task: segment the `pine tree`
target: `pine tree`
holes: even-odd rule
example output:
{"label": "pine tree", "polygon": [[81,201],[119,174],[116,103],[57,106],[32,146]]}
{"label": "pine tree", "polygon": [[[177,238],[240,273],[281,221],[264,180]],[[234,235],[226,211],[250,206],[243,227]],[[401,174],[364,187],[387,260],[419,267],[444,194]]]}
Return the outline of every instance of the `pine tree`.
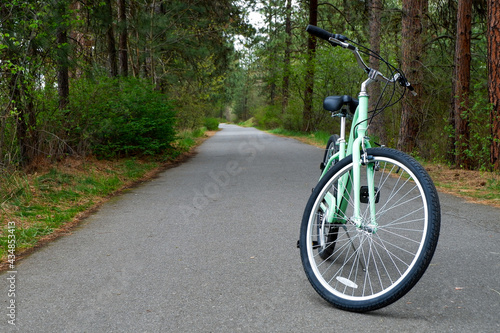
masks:
{"label": "pine tree", "polygon": [[467,117],[467,112],[469,108],[470,82],[471,48],[472,3],[470,0],[458,0],[457,23],[457,36],[456,40],[454,86],[454,107],[455,149],[455,166],[469,168],[471,163],[465,152],[469,147],[469,140],[470,136],[469,129],[469,123]]}
{"label": "pine tree", "polygon": [[412,152],[416,145],[417,136],[419,129],[419,122],[418,117],[422,107],[422,102],[421,98],[423,90],[423,58],[424,54],[423,43],[423,36],[425,24],[425,17],[427,13],[428,4],[427,0],[403,0],[402,17],[402,31],[401,35],[402,41],[402,70],[417,92],[417,97],[407,93],[402,102],[402,111],[401,122],[397,148],[406,152]]}
{"label": "pine tree", "polygon": [[[308,54],[306,68],[307,66],[306,77],[305,89],[304,96],[304,101],[303,118],[302,131],[310,131],[312,126],[311,122],[313,109],[314,75],[315,77],[315,64],[314,66],[315,59],[316,43],[317,45],[316,37],[308,36],[307,50]],[[318,0],[309,0],[309,24],[316,26],[318,21]]]}
{"label": "pine tree", "polygon": [[490,118],[491,124],[491,135],[492,139],[490,149],[491,163],[496,170],[500,170],[500,2],[496,0],[488,0],[488,30],[487,34],[488,40],[488,80],[489,100],[491,104]]}

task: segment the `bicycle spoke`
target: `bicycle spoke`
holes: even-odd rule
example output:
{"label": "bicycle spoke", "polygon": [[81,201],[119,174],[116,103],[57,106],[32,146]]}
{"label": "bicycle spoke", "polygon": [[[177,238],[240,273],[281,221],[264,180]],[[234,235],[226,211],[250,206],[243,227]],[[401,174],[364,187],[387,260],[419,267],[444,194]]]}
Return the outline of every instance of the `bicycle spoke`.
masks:
{"label": "bicycle spoke", "polygon": [[[322,208],[312,208],[320,213],[330,210],[335,223],[323,225],[322,233],[325,237],[335,234],[333,241],[326,241],[324,246],[335,248],[328,255],[321,257],[317,251],[308,255],[314,278],[328,293],[323,295],[331,295],[337,299],[344,299],[366,301],[385,297],[412,272],[423,249],[423,243],[429,230],[427,199],[417,178],[402,164],[388,158],[382,158],[373,175],[373,184],[377,189],[374,195],[378,195],[374,210],[370,209],[370,204],[360,205],[361,226],[357,226],[352,220],[354,213],[354,189],[343,191],[342,188],[350,189],[353,181],[352,164],[337,166],[330,171],[335,174],[324,184],[316,202],[321,202],[325,196],[342,198],[342,210],[337,207],[338,199],[333,202],[322,203]],[[311,238],[315,240],[317,224],[322,224],[321,219],[316,218],[314,223],[309,223]],[[378,226],[376,232],[362,227],[371,223],[373,211]],[[366,179],[367,168],[361,168],[361,179]],[[345,182],[341,187],[341,179]]]}

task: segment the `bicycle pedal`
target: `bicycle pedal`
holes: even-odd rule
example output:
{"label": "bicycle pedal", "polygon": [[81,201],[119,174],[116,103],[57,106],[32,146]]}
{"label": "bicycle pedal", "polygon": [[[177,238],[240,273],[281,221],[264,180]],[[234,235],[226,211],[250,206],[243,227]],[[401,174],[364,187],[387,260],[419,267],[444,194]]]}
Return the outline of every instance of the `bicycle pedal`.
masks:
{"label": "bicycle pedal", "polygon": [[[360,193],[360,202],[363,203],[368,204],[369,202],[369,195],[368,186],[361,186]],[[378,203],[380,198],[380,192],[377,186],[376,188],[375,186],[374,190],[376,194],[375,199],[375,203]]]}
{"label": "bicycle pedal", "polygon": [[300,248],[300,240],[298,240],[296,246],[298,248]]}

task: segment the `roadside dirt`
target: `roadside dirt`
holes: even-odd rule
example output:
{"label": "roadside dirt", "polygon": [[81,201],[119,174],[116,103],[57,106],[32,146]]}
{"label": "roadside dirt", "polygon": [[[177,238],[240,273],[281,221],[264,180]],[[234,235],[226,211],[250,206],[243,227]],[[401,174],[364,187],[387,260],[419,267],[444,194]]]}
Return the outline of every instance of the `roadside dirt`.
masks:
{"label": "roadside dirt", "polygon": [[424,164],[425,168],[430,175],[439,191],[460,197],[470,202],[498,207],[500,208],[500,175],[495,173],[470,170],[454,169],[448,167],[440,164]]}
{"label": "roadside dirt", "polygon": [[[76,215],[73,219],[51,233],[38,239],[36,245],[26,248],[16,250],[16,263],[29,255],[38,249],[63,236],[71,234],[74,229],[86,218],[99,209],[106,202],[127,190],[157,177],[161,173],[168,169],[176,167],[187,161],[197,154],[196,149],[200,145],[207,139],[214,135],[218,131],[206,131],[204,137],[198,138],[195,145],[188,151],[182,154],[174,160],[166,162],[156,168],[151,170],[135,181],[126,183],[113,193],[105,197],[97,197],[93,198],[94,203],[92,207]],[[100,169],[108,170],[113,168],[113,162],[94,159],[68,158],[64,160],[57,162],[56,168],[61,171],[68,174],[73,174],[82,173],[85,168],[82,166],[86,163],[93,163],[96,168]],[[36,169],[31,171],[42,174],[55,166],[44,162],[38,165]],[[7,270],[9,267],[9,262],[3,261],[0,264],[0,272]],[[26,229],[29,225],[20,224],[16,223],[16,225]]]}

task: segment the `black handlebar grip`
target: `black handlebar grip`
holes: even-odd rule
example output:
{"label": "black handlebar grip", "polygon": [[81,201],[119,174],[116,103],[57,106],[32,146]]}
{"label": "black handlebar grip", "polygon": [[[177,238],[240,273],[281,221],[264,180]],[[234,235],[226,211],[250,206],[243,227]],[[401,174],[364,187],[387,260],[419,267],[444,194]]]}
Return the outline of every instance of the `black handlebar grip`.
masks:
{"label": "black handlebar grip", "polygon": [[313,25],[308,25],[306,29],[307,32],[315,36],[323,39],[328,41],[330,37],[331,37],[335,36],[331,33],[325,30]]}
{"label": "black handlebar grip", "polygon": [[313,25],[308,25],[306,29],[307,32],[313,35],[328,41],[332,37],[340,41],[345,42],[348,38],[342,35],[338,34],[333,34],[325,30]]}

